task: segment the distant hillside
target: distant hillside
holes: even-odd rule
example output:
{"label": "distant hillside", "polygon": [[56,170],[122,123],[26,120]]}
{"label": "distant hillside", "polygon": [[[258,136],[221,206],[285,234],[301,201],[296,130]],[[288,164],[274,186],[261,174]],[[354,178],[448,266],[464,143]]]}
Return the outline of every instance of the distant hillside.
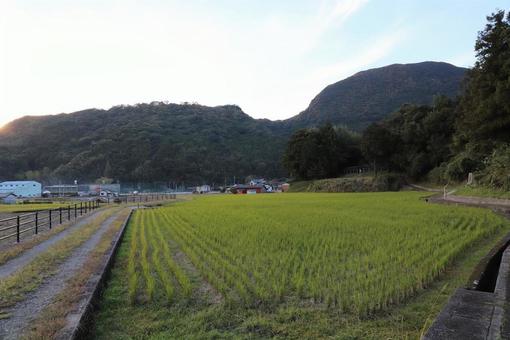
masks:
{"label": "distant hillside", "polygon": [[277,131],[282,127],[268,120],[256,120],[247,115],[237,106],[205,107],[207,106],[154,103],[131,106],[120,106],[105,110],[92,109],[73,113],[48,116],[26,117],[13,121],[0,131],[0,177],[11,178],[28,170],[36,170],[46,178],[73,180],[93,180],[102,176],[133,182],[169,181],[188,184],[205,182],[223,184],[227,175],[230,183],[234,175],[239,179],[250,174],[277,177],[284,174],[280,164],[280,157],[287,138]]}
{"label": "distant hillside", "polygon": [[328,86],[313,99],[307,109],[298,115],[287,120],[286,123],[295,128],[318,125],[327,122],[348,127],[359,131],[373,122],[380,121],[405,103],[424,104],[430,104],[436,95],[456,96],[459,92],[461,83],[467,69],[440,62],[424,62],[412,64],[396,64],[360,72],[350,77]]}
{"label": "distant hillside", "polygon": [[107,110],[91,109],[73,113],[45,116],[27,116],[12,122],[0,130],[0,179],[24,178],[73,181],[90,181],[104,176],[127,182],[143,182],[164,181],[181,184],[221,183],[230,182],[234,176],[242,179],[249,175],[276,177],[286,175],[280,163],[283,151],[289,135],[298,128],[318,125],[327,121],[359,130],[372,122],[382,119],[405,103],[429,103],[436,94],[454,96],[458,91],[465,69],[442,63],[427,62],[418,64],[394,65],[362,72],[325,88],[311,103],[309,108],[297,116],[285,121],[275,121],[253,119],[236,106],[207,107],[193,104],[166,104],[158,102],[131,106],[117,106]]}

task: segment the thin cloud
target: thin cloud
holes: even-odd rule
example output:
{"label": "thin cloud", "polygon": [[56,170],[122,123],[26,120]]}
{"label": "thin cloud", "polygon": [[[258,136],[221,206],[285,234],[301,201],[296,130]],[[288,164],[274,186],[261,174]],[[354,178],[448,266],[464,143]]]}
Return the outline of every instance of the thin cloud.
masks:
{"label": "thin cloud", "polygon": [[372,44],[367,44],[371,46],[357,54],[353,57],[349,59],[345,59],[339,62],[321,68],[312,76],[318,81],[327,81],[330,79],[340,80],[352,74],[357,71],[364,69],[376,63],[391,53],[405,38],[407,34],[404,29],[399,29],[387,34],[376,38]]}

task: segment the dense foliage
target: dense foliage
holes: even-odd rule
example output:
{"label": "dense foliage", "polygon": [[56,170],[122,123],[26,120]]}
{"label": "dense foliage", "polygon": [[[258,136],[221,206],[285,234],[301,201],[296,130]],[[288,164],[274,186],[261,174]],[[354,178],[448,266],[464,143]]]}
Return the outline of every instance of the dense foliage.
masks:
{"label": "dense foliage", "polygon": [[362,149],[365,156],[375,168],[380,167],[393,171],[404,172],[413,179],[420,178],[449,159],[452,153],[450,147],[454,131],[455,117],[455,102],[445,97],[438,97],[432,106],[425,106],[405,105],[388,119],[382,122],[370,126],[364,131],[362,141]]}
{"label": "dense foliage", "polygon": [[319,128],[299,130],[291,136],[284,154],[283,163],[293,177],[301,179],[309,179],[335,177],[347,166],[358,163],[361,157],[359,146],[358,136],[344,129],[339,128],[335,129],[331,124],[327,124]]}

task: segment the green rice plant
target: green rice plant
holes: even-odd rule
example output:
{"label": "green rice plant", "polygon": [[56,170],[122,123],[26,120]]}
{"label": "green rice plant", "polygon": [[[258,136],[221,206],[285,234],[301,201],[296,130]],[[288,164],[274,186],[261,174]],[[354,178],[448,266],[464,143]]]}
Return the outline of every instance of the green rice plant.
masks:
{"label": "green rice plant", "polygon": [[150,270],[148,250],[147,236],[146,225],[146,214],[141,214],[140,225],[140,240],[141,246],[140,261],[142,269],[143,276],[145,280],[145,290],[146,296],[148,301],[152,301],[154,292],[155,282]]}
{"label": "green rice plant", "polygon": [[155,229],[156,236],[160,241],[159,245],[162,249],[163,255],[164,260],[166,265],[176,278],[183,291],[184,296],[190,296],[192,291],[191,283],[188,277],[181,268],[177,265],[173,259],[167,242],[161,231],[161,222],[160,222],[154,218],[154,214],[152,214],[152,224]]}
{"label": "green rice plant", "polygon": [[128,293],[129,299],[131,304],[135,304],[136,300],[137,293],[138,279],[138,275],[136,269],[137,258],[138,248],[138,235],[140,216],[140,212],[135,212],[129,226],[131,243],[130,241],[130,248],[128,260]]}
{"label": "green rice plant", "polygon": [[159,243],[160,237],[157,238],[154,232],[155,227],[154,223],[154,215],[152,212],[149,214],[149,218],[150,223],[148,227],[148,236],[150,247],[153,251],[152,252],[152,262],[154,265],[157,273],[160,278],[164,288],[168,302],[172,301],[174,294],[174,289],[173,285],[172,280],[169,274],[165,269],[162,263],[160,255],[160,247]]}
{"label": "green rice plant", "polygon": [[[172,275],[185,296],[191,295],[191,283],[185,272],[177,263],[169,245],[171,241],[186,256],[208,282],[230,302],[247,305],[276,304],[299,300],[335,309],[361,317],[406,301],[426,288],[443,273],[451,262],[474,243],[509,225],[505,220],[489,211],[481,209],[429,204],[420,199],[421,193],[402,193],[338,194],[295,194],[244,196],[225,195],[200,197],[193,200],[155,209],[139,210],[135,221],[139,224],[139,245],[132,240],[132,247],[139,248],[139,260],[148,296],[152,296],[155,286],[150,281],[150,267],[157,273],[168,296],[170,292],[165,282],[174,282],[165,275]],[[133,266],[127,269],[132,273],[137,269]]]}

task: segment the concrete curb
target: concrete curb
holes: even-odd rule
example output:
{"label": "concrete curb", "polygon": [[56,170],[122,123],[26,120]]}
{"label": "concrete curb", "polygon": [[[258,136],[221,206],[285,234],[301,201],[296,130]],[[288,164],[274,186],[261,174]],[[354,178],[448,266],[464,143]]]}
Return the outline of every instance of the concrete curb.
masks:
{"label": "concrete curb", "polygon": [[[460,288],[456,290],[422,339],[430,340],[481,339],[485,340],[494,339],[510,339],[510,304],[508,300],[510,296],[510,232],[482,259],[475,269],[466,288]],[[431,202],[471,206],[488,208],[510,219],[510,200],[489,198],[450,195],[445,198],[438,195],[427,199]],[[496,280],[494,274],[498,275]]]}
{"label": "concrete curb", "polygon": [[106,255],[104,255],[104,260],[99,271],[94,274],[87,282],[85,291],[82,298],[79,306],[76,311],[67,316],[67,325],[57,336],[58,339],[81,339],[86,338],[89,330],[88,327],[92,319],[92,314],[95,308],[95,306],[105,286],[105,282],[112,266],[116,253],[121,242],[126,229],[132,216],[134,210],[132,209],[129,214],[120,230],[117,234],[112,246]]}
{"label": "concrete curb", "polygon": [[510,290],[510,247],[506,247],[502,255],[501,262],[498,271],[498,275],[494,292],[488,292],[473,290],[462,288],[457,289],[446,305],[437,317],[423,338],[427,340],[432,340],[479,339],[487,340],[498,339],[510,339],[510,333],[509,326],[504,319],[508,319],[509,304],[507,300]]}

